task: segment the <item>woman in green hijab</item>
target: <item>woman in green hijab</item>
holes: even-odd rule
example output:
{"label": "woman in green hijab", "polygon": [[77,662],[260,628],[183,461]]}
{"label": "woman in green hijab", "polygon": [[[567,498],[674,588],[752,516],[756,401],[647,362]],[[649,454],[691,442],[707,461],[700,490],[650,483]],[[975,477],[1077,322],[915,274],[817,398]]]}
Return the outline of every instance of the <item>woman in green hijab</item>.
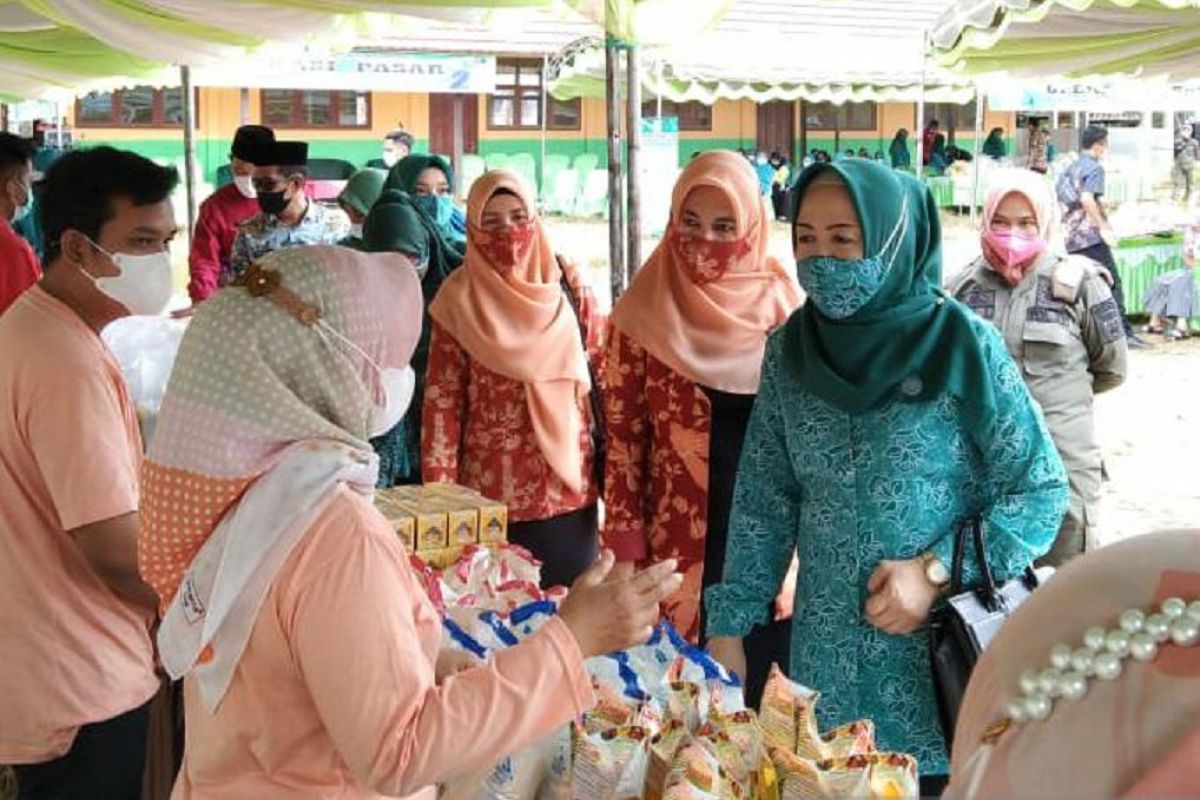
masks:
{"label": "woman in green hijab", "polygon": [[998,127],[991,130],[982,147],[981,151],[983,155],[996,160],[1003,160],[1007,155],[1007,148],[1004,139],[1004,129]]}
{"label": "woman in green hijab", "polygon": [[[933,793],[948,771],[947,751],[937,722],[925,626],[931,607],[947,585],[953,534],[964,519],[981,516],[987,528],[987,556],[997,580],[1009,580],[1050,548],[1068,503],[1066,474],[1042,420],[997,332],[941,291],[941,238],[938,213],[929,191],[915,178],[872,162],[853,160],[806,169],[797,183],[793,231],[798,277],[809,299],[767,342],[760,392],[748,428],[736,485],[723,581],[707,593],[711,652],[736,672],[745,668],[741,638],[763,619],[796,549],[801,567],[795,594],[790,672],[793,679],[823,693],[818,713],[824,728],[864,717],[876,722],[880,750],[912,753],[925,774],[922,796]],[[968,581],[977,567],[968,559]]]}
{"label": "woman in green hijab", "polygon": [[363,241],[366,252],[400,252],[412,260],[421,279],[424,307],[421,335],[411,361],[416,377],[414,397],[405,416],[391,431],[373,440],[372,444],[380,458],[379,486],[384,487],[421,482],[420,467],[420,443],[421,419],[430,333],[429,306],[444,281],[462,262],[462,254],[442,236],[437,226],[411,196],[401,191],[387,188],[374,205],[364,224]]}
{"label": "woman in green hijab", "polygon": [[911,166],[911,156],[908,145],[908,131],[901,127],[897,131],[889,147],[889,155],[892,167],[896,169],[901,169],[908,170]]}
{"label": "woman in green hijab", "polygon": [[453,201],[453,170],[448,161],[440,156],[419,154],[406,156],[394,165],[389,173],[385,188],[406,192],[435,224],[443,237],[461,251],[465,250],[465,217]]}
{"label": "woman in green hijab", "polygon": [[382,192],[388,174],[384,171],[371,168],[365,168],[354,173],[348,181],[336,200],[350,221],[351,227],[351,235],[339,243],[345,246],[362,250],[362,228],[368,214]]}

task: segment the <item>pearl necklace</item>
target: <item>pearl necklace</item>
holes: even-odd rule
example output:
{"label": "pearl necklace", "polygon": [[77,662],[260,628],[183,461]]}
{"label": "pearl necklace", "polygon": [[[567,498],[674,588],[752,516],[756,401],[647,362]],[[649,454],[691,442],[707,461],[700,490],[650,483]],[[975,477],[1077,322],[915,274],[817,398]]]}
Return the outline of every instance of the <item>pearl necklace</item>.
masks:
{"label": "pearl necklace", "polygon": [[1110,630],[1097,626],[1089,628],[1083,635],[1083,646],[1077,648],[1061,643],[1052,647],[1049,658],[1050,666],[1040,671],[1031,669],[1022,673],[1019,680],[1021,696],[1008,703],[1005,717],[989,727],[983,736],[985,744],[992,744],[1006,731],[1017,724],[1047,720],[1056,700],[1077,701],[1087,695],[1089,680],[1112,681],[1122,676],[1124,659],[1132,658],[1144,664],[1156,658],[1161,646],[1172,644],[1181,647],[1191,647],[1200,643],[1200,599],[1188,603],[1176,596],[1163,601],[1157,613],[1146,614],[1141,609],[1128,609],[1119,615],[1117,627]]}

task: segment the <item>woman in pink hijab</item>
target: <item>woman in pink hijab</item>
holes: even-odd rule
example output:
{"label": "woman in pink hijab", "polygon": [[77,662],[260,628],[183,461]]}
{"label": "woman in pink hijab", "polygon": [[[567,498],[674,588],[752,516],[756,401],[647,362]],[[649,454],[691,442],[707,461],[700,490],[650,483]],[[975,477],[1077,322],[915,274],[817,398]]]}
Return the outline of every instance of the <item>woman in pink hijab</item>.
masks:
{"label": "woman in pink hijab", "polygon": [[1102,455],[1094,432],[1093,396],[1123,384],[1126,372],[1126,344],[1119,309],[1112,295],[1104,268],[1084,256],[1059,254],[1052,249],[1056,202],[1046,177],[1027,170],[1013,169],[994,172],[984,210],[981,243],[982,255],[958,277],[952,294],[1001,330],[1010,353],[1020,366],[1028,388],[1041,407],[1054,443],[1068,471],[1071,493],[1070,505],[1052,549],[1041,562],[1058,567],[1093,547],[1099,512]]}
{"label": "woman in pink hijab", "polygon": [[973,674],[957,725],[947,800],[1114,798],[1200,798],[1200,530],[1150,534],[1123,541],[1070,564],[1030,598],[990,645]]}
{"label": "woman in pink hijab", "polygon": [[[684,636],[696,642],[703,638],[702,589],[721,580],[734,478],[751,407],[757,394],[767,333],[784,322],[800,302],[797,286],[769,251],[770,220],[753,169],[736,153],[716,150],[693,158],[676,183],[667,234],[614,308],[605,364],[605,401],[609,451],[607,464],[605,541],[626,565],[677,558],[685,580],[682,589],[664,605],[664,612]],[[757,633],[766,640],[750,645],[758,653],[768,652],[748,682],[751,697],[772,660],[786,660],[786,624]]]}

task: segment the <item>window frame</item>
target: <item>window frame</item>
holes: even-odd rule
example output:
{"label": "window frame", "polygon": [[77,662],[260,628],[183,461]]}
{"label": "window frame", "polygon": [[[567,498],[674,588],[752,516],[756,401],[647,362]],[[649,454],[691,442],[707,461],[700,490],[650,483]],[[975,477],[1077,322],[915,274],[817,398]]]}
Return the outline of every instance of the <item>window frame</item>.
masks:
{"label": "window frame", "polygon": [[[805,102],[802,120],[807,131],[830,132],[848,132],[852,133],[869,132],[874,132],[878,130],[878,120],[879,104],[874,101],[866,101],[838,104],[834,104],[829,101],[822,101],[817,103]],[[807,111],[812,107],[828,106],[833,109],[834,122],[832,126],[809,124]],[[848,125],[847,112],[851,106],[870,106],[870,124],[866,127]]]}
{"label": "window frame", "polygon": [[[677,118],[680,132],[692,132],[711,133],[713,129],[713,106],[707,105],[698,101],[688,101],[681,103],[669,100],[662,99],[663,117],[672,117]],[[653,98],[648,100],[644,100],[642,105],[643,117],[657,116],[658,98]],[[707,117],[703,121],[696,119],[699,117]]]}
{"label": "window frame", "polygon": [[[373,118],[373,92],[353,90],[303,89],[259,88],[259,124],[280,130],[357,131],[371,130]],[[330,107],[335,110],[333,117],[335,124],[323,125],[309,123],[304,120],[303,105],[303,95],[307,92],[323,92],[330,95]],[[356,101],[359,94],[366,98],[366,116],[364,123],[353,125],[340,124],[337,111],[340,107],[340,99],[343,94],[352,95]],[[286,124],[272,121],[267,118],[265,92],[288,92],[291,96],[289,118]]]}
{"label": "window frame", "polygon": [[[577,132],[583,129],[583,110],[581,98],[561,102],[544,91],[542,63],[539,59],[512,57],[497,59],[497,67],[507,66],[514,69],[511,83],[496,84],[498,89],[511,90],[511,100],[513,104],[513,125],[495,124],[493,110],[497,96],[495,92],[486,94],[486,121],[488,131],[534,131],[541,130],[544,115],[547,130]],[[554,124],[554,108],[567,108],[573,110],[576,121],[573,125]],[[526,124],[521,110],[525,99],[535,99],[538,108],[537,119],[531,124]],[[521,78],[531,74],[536,75],[537,83],[533,86],[523,84]],[[544,95],[546,102],[542,102]]]}
{"label": "window frame", "polygon": [[[87,95],[77,97],[75,101],[74,124],[76,128],[129,128],[145,130],[152,129],[183,129],[183,121],[174,122],[166,120],[166,92],[171,91],[179,91],[182,99],[182,87],[156,87],[149,85],[142,85],[124,89],[118,89],[105,92],[100,91],[87,93],[99,95],[112,95],[111,113],[106,120],[86,119],[83,114],[83,101]],[[140,89],[149,89],[153,90],[152,119],[147,123],[127,123],[122,120],[126,93]],[[199,116],[199,90],[194,88],[194,103],[197,119]]]}

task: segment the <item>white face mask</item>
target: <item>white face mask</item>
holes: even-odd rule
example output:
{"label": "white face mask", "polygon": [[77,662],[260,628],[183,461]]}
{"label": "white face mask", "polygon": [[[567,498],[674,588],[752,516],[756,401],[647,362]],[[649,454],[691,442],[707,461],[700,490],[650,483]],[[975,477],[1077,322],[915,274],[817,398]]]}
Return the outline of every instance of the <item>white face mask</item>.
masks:
{"label": "white face mask", "polygon": [[363,224],[350,223],[350,235],[356,238],[361,239],[363,235]]}
{"label": "white face mask", "polygon": [[410,365],[401,369],[393,368],[380,369],[380,378],[386,397],[385,405],[373,408],[368,421],[368,434],[371,439],[391,431],[406,413],[415,393],[415,373]]}
{"label": "white face mask", "polygon": [[120,271],[120,275],[109,277],[96,277],[84,272],[95,284],[99,291],[125,307],[132,316],[157,316],[165,310],[171,298],[172,288],[171,258],[169,252],[165,250],[156,253],[141,255],[121,253],[110,253],[89,240],[94,248],[108,257]]}
{"label": "white face mask", "polygon": [[257,197],[256,189],[254,188],[252,175],[235,175],[233,181],[236,187],[242,196],[248,199],[253,199]]}

